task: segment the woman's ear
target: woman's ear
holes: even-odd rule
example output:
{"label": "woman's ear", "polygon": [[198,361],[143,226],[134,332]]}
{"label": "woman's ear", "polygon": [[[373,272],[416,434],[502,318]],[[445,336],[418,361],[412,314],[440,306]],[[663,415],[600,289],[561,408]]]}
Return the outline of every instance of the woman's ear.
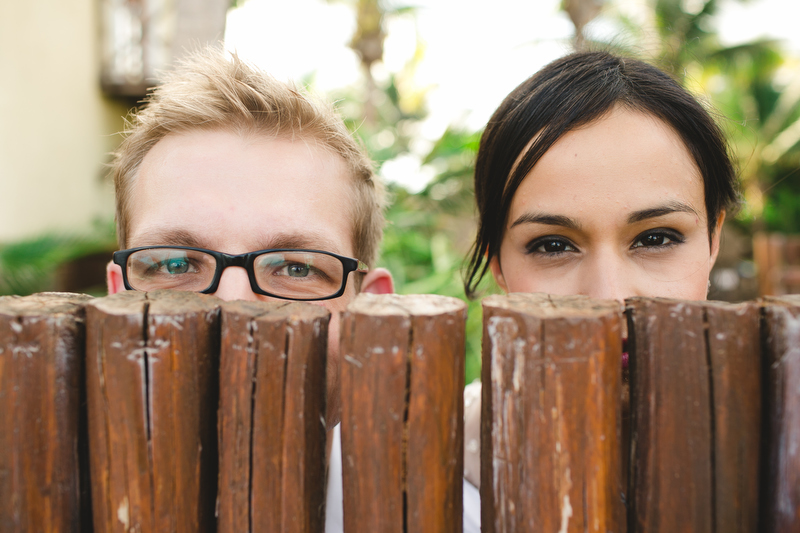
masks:
{"label": "woman's ear", "polygon": [[490,259],[489,264],[492,274],[499,287],[506,293],[509,293],[502,271],[499,260],[499,257],[496,255]]}
{"label": "woman's ear", "polygon": [[367,273],[362,281],[361,288],[361,293],[384,294],[390,294],[394,293],[393,279],[391,273],[386,268],[376,268]]}
{"label": "woman's ear", "polygon": [[710,266],[713,267],[720,251],[720,245],[722,228],[726,215],[726,211],[722,210],[719,215],[716,224],[711,240],[711,255]]}
{"label": "woman's ear", "polygon": [[111,261],[107,264],[106,273],[106,278],[108,291],[109,295],[118,293],[125,290],[123,280],[121,267]]}

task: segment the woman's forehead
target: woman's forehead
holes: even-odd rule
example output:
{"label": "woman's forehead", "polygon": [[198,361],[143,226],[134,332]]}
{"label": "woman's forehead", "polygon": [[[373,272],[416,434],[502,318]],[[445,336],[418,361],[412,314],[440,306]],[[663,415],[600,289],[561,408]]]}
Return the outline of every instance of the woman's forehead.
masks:
{"label": "woman's forehead", "polygon": [[619,215],[668,202],[688,205],[705,219],[705,211],[703,178],[692,156],[677,133],[662,121],[646,114],[621,108],[616,109],[604,117],[565,134],[546,152],[522,181],[512,201],[509,224],[522,209],[548,212],[565,211],[577,213],[588,210],[604,209]]}

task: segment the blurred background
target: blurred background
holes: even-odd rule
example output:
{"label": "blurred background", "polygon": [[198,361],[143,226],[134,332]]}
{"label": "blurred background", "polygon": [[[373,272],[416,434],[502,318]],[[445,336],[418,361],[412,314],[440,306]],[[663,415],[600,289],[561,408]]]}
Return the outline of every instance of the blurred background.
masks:
{"label": "blurred background", "polygon": [[[224,41],[226,47],[281,79],[292,80],[336,101],[349,126],[363,141],[393,193],[381,262],[393,272],[400,293],[439,293],[464,299],[461,271],[474,234],[472,167],[482,126],[506,94],[546,63],[572,50],[601,45],[643,58],[664,68],[714,109],[730,139],[739,169],[744,200],[742,211],[725,222],[722,251],[712,276],[711,299],[743,301],[763,295],[800,292],[800,77],[800,2],[793,0],[337,0],[42,0],[35,2],[0,2],[0,294],[27,294],[51,289],[104,294],[104,267],[116,245],[113,230],[113,188],[105,172],[110,153],[120,141],[126,115],[139,104],[147,91],[184,51],[205,43]],[[467,382],[479,373],[480,304],[471,302],[468,329]]]}

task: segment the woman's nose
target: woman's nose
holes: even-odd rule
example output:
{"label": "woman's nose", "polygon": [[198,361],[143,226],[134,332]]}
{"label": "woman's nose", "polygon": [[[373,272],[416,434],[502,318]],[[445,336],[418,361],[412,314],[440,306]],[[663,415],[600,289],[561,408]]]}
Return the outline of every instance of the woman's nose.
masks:
{"label": "woman's nose", "polygon": [[581,275],[581,294],[600,299],[606,299],[622,301],[629,297],[639,295],[636,287],[637,279],[636,273],[626,263],[624,258],[617,257],[612,253],[599,254],[593,261],[585,263],[585,268]]}
{"label": "woman's nose", "polygon": [[260,299],[258,295],[252,291],[247,272],[243,267],[228,266],[222,273],[218,287],[214,295],[224,300],[230,301],[233,300],[246,300],[255,301]]}

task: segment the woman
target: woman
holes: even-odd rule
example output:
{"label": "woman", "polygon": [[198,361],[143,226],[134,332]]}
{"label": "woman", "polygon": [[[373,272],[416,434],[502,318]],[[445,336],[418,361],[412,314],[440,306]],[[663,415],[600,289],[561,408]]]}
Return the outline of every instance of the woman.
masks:
{"label": "woman", "polygon": [[[735,175],[723,134],[707,111],[669,76],[647,63],[602,52],[576,53],[554,61],[516,88],[492,116],[481,139],[475,170],[475,191],[479,212],[479,226],[464,287],[471,297],[488,269],[504,291],[587,295],[591,297],[622,300],[634,296],[659,296],[694,300],[706,298],[710,272],[718,253],[721,225],[737,199]],[[466,391],[466,478],[478,486],[477,441],[480,408],[472,390]]]}

